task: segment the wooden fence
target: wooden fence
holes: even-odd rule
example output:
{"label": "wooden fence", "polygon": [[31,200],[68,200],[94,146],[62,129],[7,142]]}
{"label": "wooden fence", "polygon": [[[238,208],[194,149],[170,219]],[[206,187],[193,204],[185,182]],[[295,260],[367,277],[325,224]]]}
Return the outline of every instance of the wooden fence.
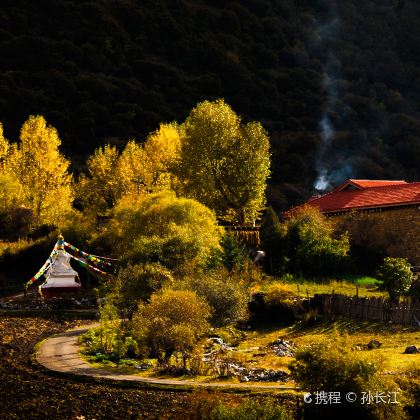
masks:
{"label": "wooden fence", "polygon": [[248,246],[258,248],[260,244],[259,227],[247,226],[241,227],[243,226],[225,226],[225,230],[237,238],[242,241]]}
{"label": "wooden fence", "polygon": [[311,299],[311,308],[319,310],[321,314],[329,316],[337,315],[367,321],[373,321],[399,324],[420,326],[420,303],[418,300],[406,299],[401,300],[398,304],[392,303],[388,300],[383,298],[359,298],[356,296],[352,297],[336,294],[320,294]]}

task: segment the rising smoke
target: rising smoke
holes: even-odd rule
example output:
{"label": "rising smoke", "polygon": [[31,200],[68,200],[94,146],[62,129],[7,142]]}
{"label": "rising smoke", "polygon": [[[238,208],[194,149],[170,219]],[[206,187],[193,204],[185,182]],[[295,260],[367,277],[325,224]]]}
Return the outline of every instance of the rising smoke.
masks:
{"label": "rising smoke", "polygon": [[331,187],[329,174],[329,170],[326,164],[326,156],[336,135],[336,132],[332,122],[328,114],[330,110],[334,108],[337,96],[336,90],[331,87],[332,85],[331,79],[324,67],[324,72],[323,85],[327,93],[328,97],[327,103],[323,112],[319,125],[321,141],[320,149],[318,151],[316,162],[317,177],[314,183],[315,190],[323,191]]}
{"label": "rising smoke", "polygon": [[326,23],[320,24],[316,28],[318,48],[325,51],[323,67],[323,87],[326,94],[326,99],[319,123],[319,128],[321,143],[315,161],[315,167],[317,175],[313,185],[318,192],[324,191],[330,188],[335,181],[351,174],[351,166],[348,164],[342,167],[333,169],[330,163],[329,154],[333,149],[337,133],[330,115],[336,110],[339,93],[337,86],[337,81],[340,80],[338,61],[334,53],[332,42],[337,32],[340,22],[334,7],[331,7],[330,13],[330,17]]}

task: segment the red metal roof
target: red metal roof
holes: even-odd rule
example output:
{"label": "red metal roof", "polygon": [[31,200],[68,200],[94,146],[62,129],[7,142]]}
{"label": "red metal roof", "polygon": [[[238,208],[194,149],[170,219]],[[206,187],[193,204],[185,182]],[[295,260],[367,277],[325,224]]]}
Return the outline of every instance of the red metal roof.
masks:
{"label": "red metal roof", "polygon": [[348,179],[344,184],[337,188],[338,192],[349,185],[352,185],[360,189],[372,187],[383,186],[396,185],[407,184],[407,182],[403,180],[364,180]]}
{"label": "red metal roof", "polygon": [[[324,213],[330,213],[344,211],[349,211],[353,209],[363,209],[393,207],[394,206],[420,204],[420,182],[410,183],[403,181],[387,181],[349,180],[335,190],[320,197],[309,200],[306,204],[312,206],[317,207]],[[342,191],[342,189],[349,185],[349,181],[362,189],[346,190]],[[286,218],[298,208],[294,208],[285,213]]]}

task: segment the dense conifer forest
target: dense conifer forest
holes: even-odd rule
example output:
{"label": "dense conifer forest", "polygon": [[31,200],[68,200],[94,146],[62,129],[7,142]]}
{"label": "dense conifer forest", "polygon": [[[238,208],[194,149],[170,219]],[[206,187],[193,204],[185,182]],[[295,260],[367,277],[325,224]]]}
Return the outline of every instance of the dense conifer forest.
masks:
{"label": "dense conifer forest", "polygon": [[122,148],[131,137],[141,141],[162,122],[184,121],[190,110],[200,101],[224,98],[245,121],[260,120],[270,135],[272,149],[272,172],[268,194],[269,203],[279,210],[300,202],[312,194],[317,179],[333,185],[347,177],[419,180],[420,125],[420,4],[414,0],[343,0],[336,2],[325,0],[244,0],[240,1],[164,0],[101,0],[97,1],[55,0],[3,0],[0,12],[0,117],[7,139],[17,141],[19,128],[30,114],[42,114],[58,131],[63,141],[62,150],[71,159],[73,172],[81,171],[87,156],[99,145],[110,143]]}

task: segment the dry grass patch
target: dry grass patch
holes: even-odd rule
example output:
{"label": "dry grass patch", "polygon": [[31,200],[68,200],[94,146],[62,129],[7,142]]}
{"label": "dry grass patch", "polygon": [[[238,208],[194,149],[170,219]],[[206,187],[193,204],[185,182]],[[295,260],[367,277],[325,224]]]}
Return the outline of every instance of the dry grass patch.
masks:
{"label": "dry grass patch", "polygon": [[316,294],[340,294],[348,296],[355,296],[357,293],[359,297],[382,297],[387,298],[388,296],[386,292],[379,289],[377,285],[373,284],[361,284],[357,285],[353,282],[336,280],[329,281],[324,283],[318,283],[305,280],[300,282],[274,281],[264,286],[261,291],[268,294],[273,293],[275,294],[277,289],[291,293],[296,297],[304,298],[308,297],[312,297]]}

